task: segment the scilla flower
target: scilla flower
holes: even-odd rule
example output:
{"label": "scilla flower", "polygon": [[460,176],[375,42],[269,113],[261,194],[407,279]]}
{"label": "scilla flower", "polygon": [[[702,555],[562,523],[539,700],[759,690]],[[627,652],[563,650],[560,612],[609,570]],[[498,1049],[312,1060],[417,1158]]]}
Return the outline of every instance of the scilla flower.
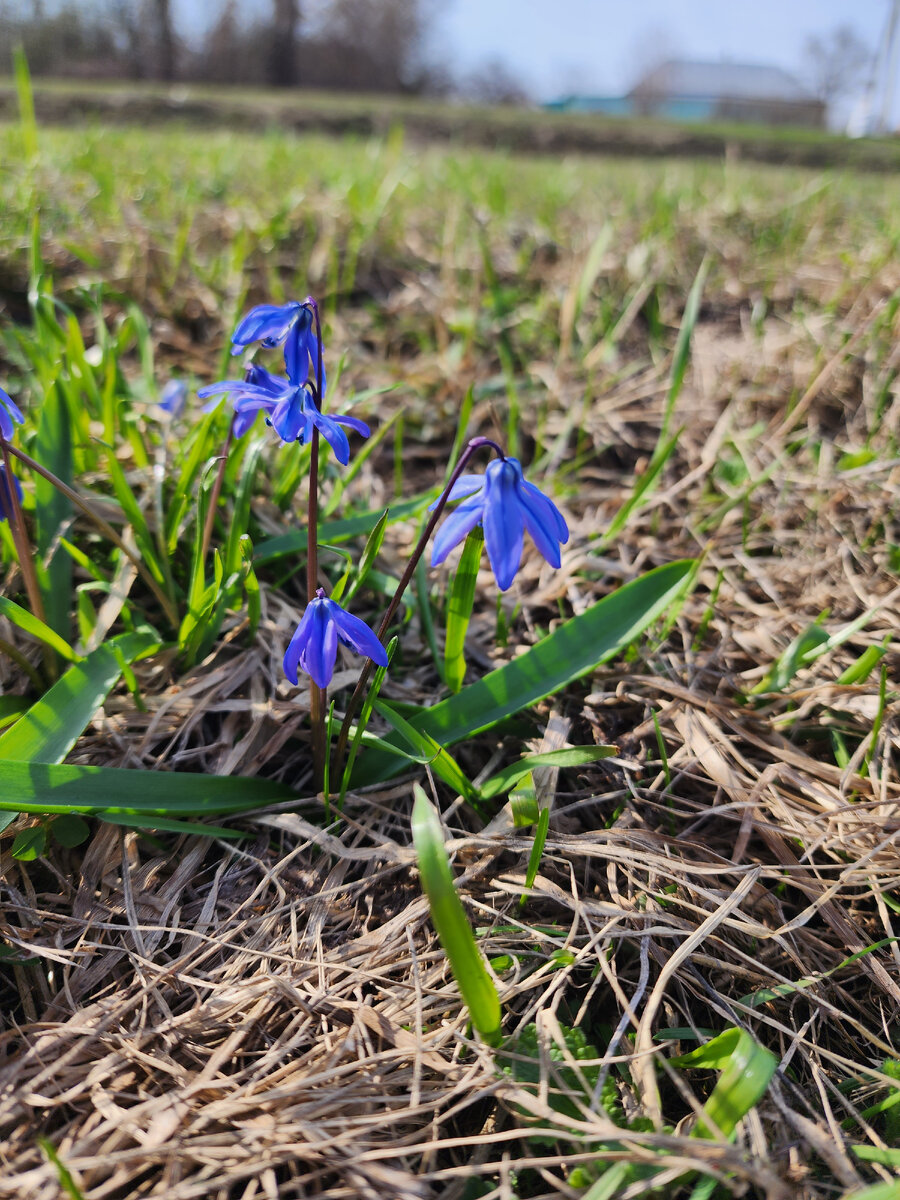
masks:
{"label": "scilla flower", "polygon": [[565,521],[553,502],[536,487],[525,480],[519,460],[508,457],[493,460],[487,467],[484,475],[462,474],[449,493],[448,501],[468,498],[441,526],[433,542],[432,565],[436,566],[443,562],[451,550],[479,524],[483,525],[485,544],[492,569],[501,592],[510,587],[521,563],[525,529],[530,534],[538,550],[551,566],[560,567],[560,545],[568,542],[569,532]]}
{"label": "scilla flower", "polygon": [[161,391],[158,407],[167,413],[173,418],[179,417],[183,411],[187,400],[188,388],[187,382],[182,379],[170,379]]}
{"label": "scilla flower", "polygon": [[386,651],[374,633],[364,622],[345,611],[339,604],[325,596],[324,590],[320,588],[306,609],[300,623],[289,644],[283,660],[284,672],[291,683],[298,684],[298,668],[310,675],[319,688],[326,688],[332,679],[339,642],[383,667],[388,666]]}
{"label": "scilla flower", "polygon": [[14,435],[14,424],[22,424],[24,420],[23,414],[13,400],[4,390],[0,387],[0,436],[7,441],[11,440]]}
{"label": "scilla flower", "polygon": [[232,355],[239,354],[249,344],[259,340],[264,347],[272,348],[284,342],[293,329],[299,330],[299,336],[305,341],[310,333],[312,326],[312,313],[307,305],[293,301],[281,306],[271,305],[260,305],[255,307],[241,319],[232,337]]}

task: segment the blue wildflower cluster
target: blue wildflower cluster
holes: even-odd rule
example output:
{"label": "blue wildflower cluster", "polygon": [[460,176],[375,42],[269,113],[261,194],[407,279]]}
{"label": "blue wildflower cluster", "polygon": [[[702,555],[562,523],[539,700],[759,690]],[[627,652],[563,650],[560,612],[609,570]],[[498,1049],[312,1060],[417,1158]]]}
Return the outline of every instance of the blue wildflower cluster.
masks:
{"label": "blue wildflower cluster", "polygon": [[347,465],[351,449],[343,426],[367,437],[371,431],[363,421],[350,417],[332,417],[322,411],[326,385],[322,346],[314,327],[314,302],[309,300],[302,304],[295,302],[282,306],[263,305],[253,309],[239,324],[232,338],[232,353],[237,354],[257,340],[267,349],[284,344],[284,362],[286,378],[274,375],[254,363],[249,367],[243,380],[226,380],[201,389],[198,394],[202,399],[229,394],[234,412],[233,432],[237,438],[247,433],[260,411],[284,443],[309,443],[315,428],[331,447],[339,463]]}
{"label": "blue wildflower cluster", "polygon": [[[345,429],[367,436],[370,428],[357,418],[329,415],[322,410],[327,387],[317,306],[310,296],[303,302],[256,306],[239,323],[232,338],[232,355],[240,354],[255,342],[268,349],[283,346],[284,376],[275,375],[254,362],[247,367],[243,380],[231,379],[208,385],[197,394],[203,399],[212,398],[212,408],[227,394],[233,409],[232,434],[243,437],[261,412],[283,443],[310,444],[316,431],[331,447],[339,463],[347,465],[351,449]],[[560,548],[570,536],[565,521],[553,502],[525,478],[520,462],[486,439],[478,438],[470,442],[445,491],[432,507],[434,515],[413,555],[380,630],[383,635],[427,539],[447,502],[464,501],[439,529],[433,545],[432,565],[437,566],[477,525],[483,527],[488,558],[500,590],[510,588],[521,564],[526,531],[549,565],[560,567]],[[284,655],[284,673],[293,684],[298,683],[298,671],[305,671],[320,690],[328,687],[334,673],[338,644],[343,644],[382,667],[388,664],[381,638],[318,588],[309,603]],[[472,452],[489,444],[498,454],[482,475],[461,473]]]}

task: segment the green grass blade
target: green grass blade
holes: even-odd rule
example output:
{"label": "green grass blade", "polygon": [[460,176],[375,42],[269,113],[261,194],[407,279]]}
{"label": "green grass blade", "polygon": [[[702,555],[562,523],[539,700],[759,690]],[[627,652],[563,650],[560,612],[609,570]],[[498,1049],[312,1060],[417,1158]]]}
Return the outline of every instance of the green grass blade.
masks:
{"label": "green grass blade", "polygon": [[343,768],[338,808],[342,810],[353,769],[363,736],[367,729],[373,707],[400,641],[396,636],[391,639],[386,648],[388,667],[378,667],[365,697],[351,744],[347,755],[346,764]]}
{"label": "green grass blade", "polygon": [[24,47],[18,43],[13,51],[15,80],[23,145],[26,159],[31,160],[37,158],[38,148],[37,125],[30,72]]}
{"label": "green grass blade", "polygon": [[497,991],[475,939],[456,890],[445,849],[441,825],[436,811],[421,788],[416,784],[412,821],[412,831],[423,887],[428,899],[433,923],[475,1027],[489,1045],[496,1046],[500,1043],[501,1009]]}
{"label": "green grass blade", "polygon": [[491,799],[507,792],[521,779],[536,767],[544,766],[567,767],[584,765],[614,756],[619,752],[617,746],[591,746],[589,747],[565,748],[526,756],[491,777],[480,787],[479,792],[482,799]]}
{"label": "green grass blade", "polygon": [[697,1049],[670,1060],[671,1065],[679,1068],[694,1067],[718,1069],[721,1074],[712,1093],[703,1106],[703,1112],[714,1124],[699,1119],[692,1132],[691,1137],[716,1139],[720,1133],[731,1139],[739,1121],[752,1109],[763,1095],[777,1068],[778,1061],[772,1053],[763,1047],[744,1030],[731,1027]]}
{"label": "green grass blade", "polygon": [[698,315],[704,285],[709,267],[709,259],[704,257],[691,287],[683,314],[674,352],[669,387],[659,439],[661,444],[666,437],[675,405],[682,388],[690,356],[692,338]]}
{"label": "green grass blade", "polygon": [[[656,569],[627,584],[561,626],[527,652],[465,688],[456,695],[410,718],[410,725],[445,747],[493,726],[569,684],[619,653],[682,597],[695,560],[680,560]],[[378,782],[395,775],[399,767],[384,756],[373,752],[361,763],[355,785]]]}
{"label": "green grass blade", "polygon": [[[58,634],[65,637],[70,631],[70,616],[73,606],[72,583],[72,561],[58,544],[52,548],[61,531],[71,516],[72,508],[70,500],[42,476],[36,475],[34,486],[36,509],[35,533],[37,554],[35,563],[48,625]],[[73,478],[71,432],[68,403],[61,387],[55,384],[47,389],[38,417],[34,456],[40,464],[70,486]]]}
{"label": "green grass blade", "polygon": [[[545,807],[540,812],[527,868],[525,886],[529,891],[533,886],[540,863],[549,827],[550,807]],[[527,892],[520,897],[520,907],[524,906],[527,900]]]}
{"label": "green grass blade", "polygon": [[370,534],[368,538],[362,554],[351,586],[347,594],[347,602],[352,600],[364,583],[372,567],[383,542],[390,510],[386,509]]}
{"label": "green grass blade", "polygon": [[[336,521],[322,523],[319,527],[319,543],[336,543],[348,540],[356,536],[367,535],[374,529],[383,514],[383,508]],[[255,562],[257,566],[282,557],[305,552],[307,545],[307,535],[305,530],[296,530],[264,541],[256,548]],[[391,506],[390,512],[392,520],[397,521],[420,514],[434,498],[436,493],[433,491]]]}
{"label": "green grass blade", "polygon": [[294,800],[296,795],[284,784],[254,778],[213,776],[183,772],[150,771],[74,765],[0,761],[0,810],[44,814],[76,812],[98,816],[118,815],[145,818],[149,817],[218,816],[249,811],[266,805]]}
{"label": "green grass blade", "polygon": [[24,632],[49,646],[69,662],[80,662],[80,657],[67,642],[51,628],[27,610],[5,597],[0,597],[0,615],[4,616]]}
{"label": "green grass blade", "polygon": [[467,778],[450,753],[429,735],[418,730],[408,722],[387,703],[377,699],[372,703],[375,709],[409,744],[428,764],[436,775],[459,794],[470,800],[476,801],[478,797],[477,789]]}
{"label": "green grass blade", "polygon": [[454,579],[449,600],[445,639],[445,679],[450,692],[459,693],[463,683],[466,667],[464,646],[473,606],[477,576],[484,539],[483,531],[480,526],[468,533]]}
{"label": "green grass blade", "polygon": [[162,817],[137,817],[133,815],[123,815],[107,812],[99,818],[107,823],[121,825],[131,828],[235,839],[246,837],[247,832],[213,825],[208,825]]}
{"label": "green grass blade", "polygon": [[12,727],[0,736],[0,759],[28,762],[60,763],[70,751],[91,719],[121,675],[123,659],[129,661],[156,648],[159,640],[150,632],[123,635],[99,647],[79,663],[69,668],[61,677]]}

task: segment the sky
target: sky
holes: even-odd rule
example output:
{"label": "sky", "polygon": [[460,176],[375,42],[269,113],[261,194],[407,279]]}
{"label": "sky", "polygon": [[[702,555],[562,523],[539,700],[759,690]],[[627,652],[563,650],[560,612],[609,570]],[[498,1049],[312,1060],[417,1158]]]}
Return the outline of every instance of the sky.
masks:
{"label": "sky", "polygon": [[522,0],[437,0],[433,52],[437,58],[456,62],[461,70],[500,57],[526,82],[538,100],[572,92],[618,95],[627,89],[641,69],[664,57],[755,62],[782,66],[793,73],[802,74],[804,46],[809,35],[826,35],[838,25],[849,24],[873,50],[880,42],[889,13],[890,0],[662,0]]}

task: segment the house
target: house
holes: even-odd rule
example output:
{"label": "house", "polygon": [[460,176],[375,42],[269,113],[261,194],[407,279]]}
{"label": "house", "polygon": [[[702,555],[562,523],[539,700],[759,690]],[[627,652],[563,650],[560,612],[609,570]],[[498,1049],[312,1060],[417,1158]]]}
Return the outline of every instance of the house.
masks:
{"label": "house", "polygon": [[547,107],[565,111],[599,112],[611,115],[647,115],[692,122],[715,121],[801,126],[821,128],[825,125],[826,106],[805,89],[794,77],[779,67],[722,61],[714,63],[680,60],[670,60],[647,72],[624,97],[571,96],[551,103]]}

